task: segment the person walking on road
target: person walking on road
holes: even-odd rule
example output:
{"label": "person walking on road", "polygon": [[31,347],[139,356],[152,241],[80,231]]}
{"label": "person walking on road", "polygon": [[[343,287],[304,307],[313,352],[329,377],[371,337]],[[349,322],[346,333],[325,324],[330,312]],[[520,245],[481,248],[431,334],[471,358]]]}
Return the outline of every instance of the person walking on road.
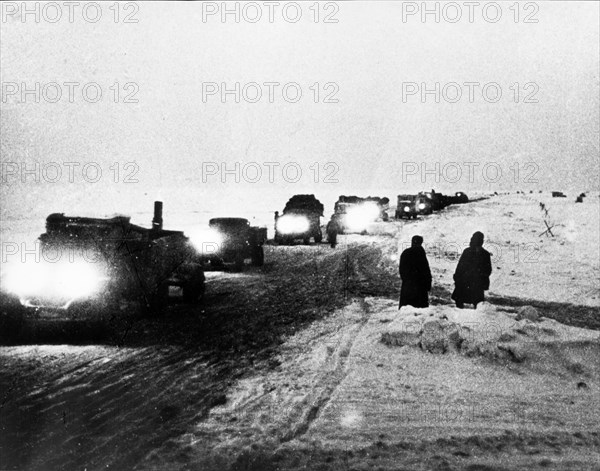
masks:
{"label": "person walking on road", "polygon": [[333,214],[330,220],[327,225],[326,229],[329,245],[330,243],[331,248],[335,248],[337,244],[337,236],[340,231],[340,223],[338,214]]}
{"label": "person walking on road", "polygon": [[455,287],[451,297],[455,301],[458,308],[464,308],[464,303],[471,304],[476,308],[478,303],[484,301],[484,291],[488,290],[490,282],[489,277],[492,271],[491,260],[491,256],[489,252],[483,248],[484,234],[480,232],[475,232],[470,241],[470,246],[464,250],[460,258],[454,275]]}
{"label": "person walking on road", "polygon": [[399,309],[403,306],[408,305],[419,308],[429,307],[428,294],[432,286],[432,278],[429,265],[425,251],[422,246],[423,241],[423,237],[416,235],[411,239],[411,247],[404,250],[401,255],[400,259],[399,270],[402,283],[400,297]]}

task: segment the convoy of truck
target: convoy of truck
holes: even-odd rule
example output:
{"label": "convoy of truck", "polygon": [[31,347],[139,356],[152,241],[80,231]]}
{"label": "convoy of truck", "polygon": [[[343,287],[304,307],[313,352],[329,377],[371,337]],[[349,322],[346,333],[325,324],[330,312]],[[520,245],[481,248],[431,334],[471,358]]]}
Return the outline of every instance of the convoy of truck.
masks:
{"label": "convoy of truck", "polygon": [[[161,312],[168,301],[172,287],[179,288],[183,302],[193,303],[202,299],[205,291],[205,272],[216,270],[242,271],[248,259],[253,267],[262,267],[265,261],[264,246],[268,241],[266,227],[252,226],[248,219],[227,217],[211,218],[202,238],[186,235],[181,231],[163,229],[162,202],[156,201],[150,229],[131,223],[129,216],[120,216],[105,219],[66,216],[62,213],[51,213],[46,220],[46,230],[39,238],[39,247],[44,256],[34,264],[22,263],[12,266],[4,273],[3,286],[26,309],[64,311],[76,309],[95,312],[117,310],[125,303],[135,303],[150,312]],[[317,245],[323,241],[321,222],[325,206],[312,194],[293,195],[286,204],[281,215],[276,211],[273,242],[278,245],[288,245],[298,241],[309,245],[312,239]],[[339,234],[355,233],[366,234],[370,225],[377,221],[388,222],[389,199],[385,197],[362,197],[341,195],[334,205],[332,217],[327,226],[328,243],[334,248]],[[432,190],[415,194],[402,194],[397,196],[395,219],[414,219],[431,214],[453,204],[463,204],[470,201],[463,191],[448,196]],[[552,191],[552,197],[566,197],[562,192]],[[581,193],[576,202],[582,202],[586,193]]]}
{"label": "convoy of truck", "polygon": [[[247,219],[226,217],[212,218],[199,241],[195,236],[188,237],[183,232],[163,229],[162,202],[156,201],[150,229],[132,224],[129,217],[121,216],[106,219],[64,216],[61,212],[47,216],[46,231],[39,238],[40,250],[46,253],[70,254],[55,263],[44,256],[42,263],[22,264],[10,269],[3,283],[27,310],[116,310],[121,304],[134,302],[151,312],[160,312],[169,299],[170,287],[179,287],[183,302],[198,302],[205,292],[205,271],[222,270],[242,271],[247,259],[255,267],[264,265],[264,245],[267,241],[267,227],[252,226]],[[281,215],[275,213],[274,244],[287,245],[299,241],[306,244],[323,242],[321,223],[325,206],[312,194],[293,195],[286,204]],[[328,224],[328,242],[332,241],[338,234],[353,233],[366,234],[369,226],[376,221],[388,221],[389,199],[385,197],[362,197],[341,195],[335,204],[332,220],[335,224]],[[398,195],[395,219],[414,218],[440,210],[448,205],[468,202],[468,196],[460,191],[451,197],[432,191],[412,195]]]}

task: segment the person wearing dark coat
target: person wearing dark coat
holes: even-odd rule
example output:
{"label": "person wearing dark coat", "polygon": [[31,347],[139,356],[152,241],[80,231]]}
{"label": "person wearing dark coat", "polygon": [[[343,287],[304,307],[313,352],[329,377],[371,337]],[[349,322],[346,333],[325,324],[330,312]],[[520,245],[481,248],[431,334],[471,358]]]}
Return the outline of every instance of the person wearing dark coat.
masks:
{"label": "person wearing dark coat", "polygon": [[464,308],[464,303],[473,304],[476,309],[478,303],[484,301],[484,291],[489,290],[489,277],[492,271],[491,260],[491,256],[489,252],[483,248],[484,236],[482,232],[475,232],[472,237],[470,242],[470,246],[464,250],[460,258],[454,275],[455,287],[451,297],[455,301],[458,308]]}
{"label": "person wearing dark coat", "polygon": [[327,225],[326,229],[329,245],[330,243],[331,248],[335,248],[337,244],[337,236],[341,229],[341,225],[340,216],[336,214],[333,214],[330,220]]}
{"label": "person wearing dark coat", "polygon": [[432,278],[426,254],[422,246],[423,241],[423,237],[417,235],[412,237],[411,247],[403,251],[400,258],[399,271],[402,282],[399,307],[408,305],[419,308],[429,307],[428,297],[428,293],[431,289],[432,283]]}

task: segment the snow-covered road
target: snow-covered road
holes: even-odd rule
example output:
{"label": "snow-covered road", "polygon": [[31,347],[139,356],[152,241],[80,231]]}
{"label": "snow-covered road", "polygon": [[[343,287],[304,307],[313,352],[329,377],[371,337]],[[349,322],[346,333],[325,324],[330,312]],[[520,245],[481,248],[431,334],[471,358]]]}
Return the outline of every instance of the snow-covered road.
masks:
{"label": "snow-covered road", "polygon": [[[493,467],[472,469],[593,469],[599,458],[600,348],[597,338],[600,327],[600,232],[598,195],[589,195],[582,204],[535,195],[503,196],[455,207],[416,221],[376,223],[367,236],[345,235],[335,251],[324,245],[282,247],[267,246],[265,267],[240,274],[210,274],[205,303],[192,307],[173,302],[163,318],[132,319],[124,336],[123,324],[81,341],[81,326],[61,332],[64,345],[22,345],[0,347],[0,387],[3,399],[0,414],[2,467],[10,469],[257,469],[467,469],[480,464]],[[476,229],[486,233],[486,245],[494,255],[489,302],[476,311],[457,311],[451,303],[452,277],[460,252]],[[397,312],[399,252],[415,233],[423,235],[434,278],[430,309]],[[506,320],[498,335],[470,342],[463,324],[478,325]],[[35,339],[45,339],[39,328],[5,322],[10,309],[2,305],[2,329],[18,327]],[[546,319],[536,322],[515,319],[523,305],[535,306]],[[431,349],[427,335],[402,326],[407,317],[437,332]],[[544,218],[553,225],[554,237],[543,236]],[[542,213],[540,202],[544,202],[549,214]]]}

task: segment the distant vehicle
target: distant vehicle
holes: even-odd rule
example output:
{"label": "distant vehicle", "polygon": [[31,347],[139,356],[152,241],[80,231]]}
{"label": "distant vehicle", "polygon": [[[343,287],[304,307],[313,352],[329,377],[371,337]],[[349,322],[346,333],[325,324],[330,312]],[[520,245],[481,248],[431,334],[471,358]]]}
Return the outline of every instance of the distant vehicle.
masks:
{"label": "distant vehicle", "polygon": [[389,208],[389,198],[385,197],[367,197],[349,196],[341,195],[338,199],[334,206],[334,213],[337,218],[340,233],[356,233],[367,234],[368,225],[378,220],[389,221],[389,216],[387,212]]}
{"label": "distant vehicle", "polygon": [[578,203],[582,203],[583,201],[583,197],[581,196],[579,196],[577,197],[575,202]]}
{"label": "distant vehicle", "polygon": [[46,220],[46,232],[39,237],[41,254],[47,254],[32,264],[20,264],[7,267],[5,285],[9,291],[18,297],[22,305],[28,308],[51,310],[63,310],[79,308],[94,310],[114,309],[124,301],[140,301],[146,308],[158,309],[165,304],[169,295],[169,286],[181,286],[184,300],[188,302],[195,302],[204,295],[205,283],[204,272],[196,251],[183,232],[162,229],[162,202],[156,202],[153,222],[150,229],[131,224],[129,217],[121,216],[105,219],[66,216],[62,213],[50,214]]}
{"label": "distant vehicle", "polygon": [[469,202],[469,198],[468,197],[465,193],[461,192],[456,192],[454,197],[453,200],[453,204],[464,204]]}
{"label": "distant vehicle", "polygon": [[567,196],[563,193],[558,191],[552,191],[552,197],[565,197]]}
{"label": "distant vehicle", "polygon": [[428,206],[425,202],[422,202],[418,195],[398,195],[397,208],[395,214],[395,219],[400,219],[404,218],[411,219],[411,218],[416,219],[419,212],[419,205],[422,204],[423,206],[422,210],[425,210],[427,205],[430,209],[431,207],[430,203]]}
{"label": "distant vehicle", "polygon": [[316,243],[320,243],[323,239],[322,232],[320,225],[320,219],[323,215],[324,206],[318,201],[313,194],[309,195],[295,195],[288,200],[281,216],[276,215],[275,226],[275,241],[280,244],[290,244],[295,240],[301,239],[306,246],[312,237]]}
{"label": "distant vehicle", "polygon": [[[416,203],[417,214],[431,214],[431,212],[438,211],[445,208],[450,205],[455,204],[462,204],[470,202],[468,196],[463,192],[456,192],[455,195],[451,196],[436,192],[434,189],[430,191],[421,192],[417,194],[418,200]],[[407,197],[405,201],[408,201],[410,195],[398,195]],[[397,208],[401,207],[399,202]],[[403,207],[406,207],[406,203]]]}
{"label": "distant vehicle", "polygon": [[431,211],[437,211],[443,209],[451,203],[448,197],[440,193],[435,192],[435,190],[431,190],[430,192],[420,192],[418,195],[426,199],[428,204],[431,208]]}
{"label": "distant vehicle", "polygon": [[209,263],[212,268],[223,268],[230,263],[236,271],[242,271],[246,259],[251,259],[251,264],[255,266],[262,266],[264,262],[264,244],[267,238],[267,229],[250,225],[249,220],[242,218],[214,218],[209,220],[209,230],[201,235],[203,260]]}

